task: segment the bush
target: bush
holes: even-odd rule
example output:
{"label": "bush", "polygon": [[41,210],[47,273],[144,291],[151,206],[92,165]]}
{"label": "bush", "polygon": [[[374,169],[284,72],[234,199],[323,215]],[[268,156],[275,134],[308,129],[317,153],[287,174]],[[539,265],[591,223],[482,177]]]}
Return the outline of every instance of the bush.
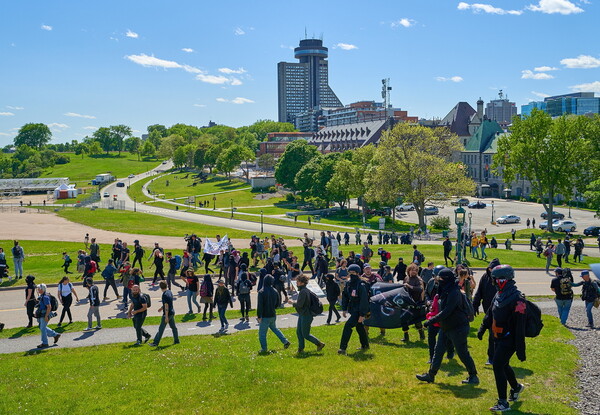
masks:
{"label": "bush", "polygon": [[55,160],[55,164],[61,165],[70,163],[70,157],[67,155],[59,155]]}
{"label": "bush", "polygon": [[276,186],[271,186],[268,188],[268,192],[271,193],[276,193],[277,191],[277,190]]}
{"label": "bush", "polygon": [[450,229],[450,223],[451,225],[450,218],[447,216],[438,216],[433,218],[429,221],[429,225],[432,227],[445,230]]}
{"label": "bush", "polygon": [[288,193],[285,198],[287,202],[296,202],[296,198],[294,194],[292,193]]}

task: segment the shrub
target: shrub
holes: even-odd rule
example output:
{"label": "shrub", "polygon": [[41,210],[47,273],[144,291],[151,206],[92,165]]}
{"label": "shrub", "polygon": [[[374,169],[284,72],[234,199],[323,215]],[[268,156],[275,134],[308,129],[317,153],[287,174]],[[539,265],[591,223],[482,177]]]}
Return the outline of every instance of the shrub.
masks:
{"label": "shrub", "polygon": [[61,165],[70,163],[70,157],[67,155],[59,155],[55,160],[55,164]]}
{"label": "shrub", "polygon": [[287,202],[296,202],[296,198],[294,194],[292,193],[288,193],[285,198]]}
{"label": "shrub", "polygon": [[450,229],[451,221],[450,223],[450,218],[447,216],[439,216],[432,218],[429,222],[430,226],[435,228],[442,229]]}

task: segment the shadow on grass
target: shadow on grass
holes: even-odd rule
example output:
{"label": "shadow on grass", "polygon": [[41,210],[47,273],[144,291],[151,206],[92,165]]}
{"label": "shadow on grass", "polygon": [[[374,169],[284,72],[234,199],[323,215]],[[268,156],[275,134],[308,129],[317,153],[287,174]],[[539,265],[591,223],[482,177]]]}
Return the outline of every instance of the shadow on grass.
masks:
{"label": "shadow on grass", "polygon": [[325,353],[321,352],[311,351],[305,351],[303,352],[294,354],[292,358],[299,359],[305,359],[313,357],[323,357]]}
{"label": "shadow on grass", "polygon": [[37,328],[32,327],[30,328],[24,328],[13,334],[9,337],[7,338],[12,339],[16,339],[21,337],[25,335],[30,335],[34,333],[37,329]]}
{"label": "shadow on grass", "polygon": [[24,353],[24,356],[36,356],[45,353],[50,349],[54,347],[58,347],[55,345],[41,349],[39,348],[34,348],[29,350]]}
{"label": "shadow on grass", "polygon": [[378,336],[374,338],[370,338],[370,342],[379,345],[393,347],[397,348],[416,349],[428,349],[427,343],[420,341],[414,341],[396,343],[390,341],[386,338],[382,336]]}
{"label": "shadow on grass", "polygon": [[192,321],[196,319],[196,314],[194,313],[190,314],[186,314],[182,317],[181,322],[187,322]]}
{"label": "shadow on grass", "polygon": [[510,414],[534,415],[550,415],[547,413],[535,413],[526,411],[522,411],[518,409],[521,407],[522,403],[521,401],[516,401],[518,402],[511,403],[511,407]]}
{"label": "shadow on grass", "polygon": [[455,397],[465,399],[467,399],[479,397],[488,392],[488,390],[478,386],[464,385],[458,385],[443,383],[435,383],[441,389],[453,393]]}

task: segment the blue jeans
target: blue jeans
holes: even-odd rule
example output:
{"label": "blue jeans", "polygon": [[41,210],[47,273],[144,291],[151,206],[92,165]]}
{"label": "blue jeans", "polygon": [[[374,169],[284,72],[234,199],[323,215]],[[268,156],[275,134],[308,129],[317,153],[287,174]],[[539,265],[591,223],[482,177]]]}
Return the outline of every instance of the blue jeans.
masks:
{"label": "blue jeans", "polygon": [[478,250],[478,248],[476,247],[472,247],[472,257],[477,258],[479,257]]}
{"label": "blue jeans", "polygon": [[310,334],[311,324],[313,320],[313,315],[299,315],[298,318],[297,327],[298,349],[303,350],[305,346],[305,340],[307,340],[314,344],[318,346],[321,343],[319,339]]}
{"label": "blue jeans", "polygon": [[58,333],[57,333],[53,330],[47,327],[48,322],[45,321],[45,318],[41,317],[43,318],[38,318],[38,321],[41,334],[41,343],[47,345],[48,343],[48,337],[53,337],[57,336]]}
{"label": "blue jeans", "polygon": [[127,305],[128,301],[128,297],[131,297],[131,291],[125,284],[123,287],[123,304],[126,305]]}
{"label": "blue jeans", "polygon": [[198,312],[200,312],[200,306],[198,302],[197,301],[197,291],[192,291],[188,289],[186,291],[188,306],[190,315],[191,314],[193,313],[192,308],[192,300],[198,309]]}
{"label": "blue jeans", "polygon": [[594,326],[592,311],[594,303],[592,300],[592,302],[588,301],[585,301],[585,305],[588,322],[590,326]]}
{"label": "blue jeans", "polygon": [[557,305],[558,313],[561,322],[564,326],[566,324],[572,303],[572,299],[563,300],[555,299],[555,301]]}
{"label": "blue jeans", "polygon": [[200,259],[199,258],[199,253],[192,253],[192,266],[196,269],[201,263]]}
{"label": "blue jeans", "polygon": [[23,273],[23,258],[13,258],[14,264],[14,268],[15,276],[18,277],[22,277]]}
{"label": "blue jeans", "polygon": [[221,324],[221,328],[224,328],[226,324],[227,326],[228,324],[228,320],[227,320],[225,315],[227,307],[227,304],[217,304],[218,311],[219,317]]}
{"label": "blue jeans", "polygon": [[486,259],[487,257],[486,253],[485,252],[485,246],[482,245],[480,248],[481,248],[482,259]]}
{"label": "blue jeans", "polygon": [[276,317],[263,317],[259,325],[258,334],[262,352],[267,350],[267,333],[269,329],[276,335],[283,344],[290,343],[287,339],[283,334],[276,326]]}

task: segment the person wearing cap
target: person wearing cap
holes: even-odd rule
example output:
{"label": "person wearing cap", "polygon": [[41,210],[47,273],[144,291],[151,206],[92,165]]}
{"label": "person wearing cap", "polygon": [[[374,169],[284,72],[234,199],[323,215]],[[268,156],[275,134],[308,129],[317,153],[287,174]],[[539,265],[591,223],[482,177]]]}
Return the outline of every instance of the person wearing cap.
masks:
{"label": "person wearing cap", "polygon": [[145,339],[144,342],[150,341],[151,335],[143,328],[143,324],[147,315],[147,304],[146,297],[141,292],[139,285],[134,285],[131,290],[131,304],[127,314],[129,318],[132,318],[134,327],[136,332],[136,338],[137,340],[135,344],[137,346],[141,345],[142,341],[142,335]]}
{"label": "person wearing cap", "polygon": [[221,326],[219,333],[225,333],[228,328],[228,321],[226,318],[226,309],[229,304],[233,309],[233,300],[231,295],[229,291],[225,285],[225,281],[219,278],[217,288],[214,294],[214,300],[213,305],[217,307],[218,312],[220,320]]}
{"label": "person wearing cap", "polygon": [[39,284],[37,287],[37,292],[39,295],[37,305],[38,309],[36,312],[36,317],[38,321],[41,335],[41,344],[36,347],[39,348],[44,348],[49,346],[48,341],[48,337],[54,337],[54,344],[57,343],[61,335],[47,327],[49,320],[51,317],[51,302],[50,297],[47,293],[47,288],[46,284]]}
{"label": "person wearing cap", "polygon": [[342,308],[343,316],[345,319],[350,312],[350,316],[344,325],[338,353],[344,355],[346,354],[347,346],[352,334],[352,329],[355,328],[358,334],[361,346],[361,350],[369,350],[369,340],[363,323],[369,311],[369,291],[367,283],[360,277],[360,267],[353,263],[348,269],[350,275],[350,279],[343,290],[342,297]]}
{"label": "person wearing cap", "polygon": [[[491,270],[496,266],[500,265],[500,262],[498,258],[494,258],[489,264],[479,282],[473,299],[473,306],[475,314],[478,315],[480,305],[482,305],[484,314],[486,313],[491,305],[494,298],[497,292],[497,289],[491,276]],[[488,358],[486,365],[491,365],[493,361],[494,349],[494,343],[492,334],[490,330],[488,340],[488,348],[487,352]]]}
{"label": "person wearing cap", "polygon": [[305,344],[306,340],[316,345],[317,347],[317,352],[319,352],[325,347],[324,343],[310,333],[312,321],[314,317],[310,308],[311,298],[311,294],[307,288],[308,278],[305,274],[298,276],[296,281],[299,292],[298,291],[297,301],[293,305],[298,314],[297,327],[296,331],[298,342],[298,348],[297,353],[300,354],[304,352]]}
{"label": "person wearing cap", "polygon": [[93,330],[92,325],[93,316],[97,317],[96,318],[97,324],[95,329],[102,329],[99,307],[100,305],[99,290],[97,286],[95,286],[92,278],[87,278],[85,282],[88,289],[89,293],[87,298],[89,302],[89,307],[87,315],[88,323],[87,328],[83,331],[88,331]]}
{"label": "person wearing cap", "polygon": [[445,268],[438,273],[439,283],[439,313],[432,317],[424,323],[425,328],[439,322],[441,330],[434,351],[433,360],[428,372],[416,376],[418,380],[430,383],[434,382],[437,373],[441,366],[443,356],[446,351],[446,339],[450,339],[454,345],[458,356],[468,371],[468,377],[461,383],[474,385],[479,384],[476,367],[468,349],[468,344],[467,340],[470,328],[467,313],[463,307],[462,296],[458,287],[457,280],[452,270],[448,268]]}
{"label": "person wearing cap", "polygon": [[[525,330],[526,326],[526,314],[527,304],[515,284],[513,267],[506,265],[498,265],[492,269],[491,275],[498,289],[498,293],[494,298],[492,306],[488,309],[477,334],[478,339],[482,340],[485,332],[492,329],[495,344],[493,362],[493,370],[497,388],[498,398],[497,404],[489,409],[493,412],[504,412],[510,409],[509,401],[517,401],[525,386],[517,382],[514,371],[510,365],[510,359],[516,353],[518,359],[522,362],[526,360]],[[507,397],[507,383],[512,387]]]}
{"label": "person wearing cap", "polygon": [[399,282],[403,282],[406,276],[406,272],[407,266],[403,261],[403,257],[399,257],[398,259],[398,263],[395,267],[393,272],[393,276],[396,277],[397,281]]}
{"label": "person wearing cap", "polygon": [[282,343],[285,349],[289,348],[290,343],[280,330],[276,327],[276,310],[281,303],[281,298],[277,290],[273,288],[274,277],[267,274],[264,278],[263,287],[259,290],[257,300],[257,318],[259,325],[258,335],[261,348],[260,353],[268,353],[267,342],[267,333],[269,329],[275,334]]}
{"label": "person wearing cap", "polygon": [[563,269],[559,267],[555,269],[555,277],[552,279],[550,287],[555,294],[555,302],[557,306],[558,315],[562,324],[566,325],[573,300],[573,294],[572,285],[574,282],[570,268]]}
{"label": "person wearing cap", "polygon": [[600,296],[599,291],[600,289],[597,281],[591,280],[589,270],[583,270],[580,275],[583,280],[577,283],[571,284],[574,286],[582,286],[582,293],[581,298],[585,303],[586,313],[588,321],[588,325],[586,327],[594,329],[594,323],[593,319],[592,310],[597,299]]}
{"label": "person wearing cap", "polygon": [[363,274],[361,275],[361,279],[367,283],[369,288],[376,283],[380,282],[384,281],[383,280],[379,274],[375,272],[373,272],[371,265],[367,263],[365,263],[363,267]]}

